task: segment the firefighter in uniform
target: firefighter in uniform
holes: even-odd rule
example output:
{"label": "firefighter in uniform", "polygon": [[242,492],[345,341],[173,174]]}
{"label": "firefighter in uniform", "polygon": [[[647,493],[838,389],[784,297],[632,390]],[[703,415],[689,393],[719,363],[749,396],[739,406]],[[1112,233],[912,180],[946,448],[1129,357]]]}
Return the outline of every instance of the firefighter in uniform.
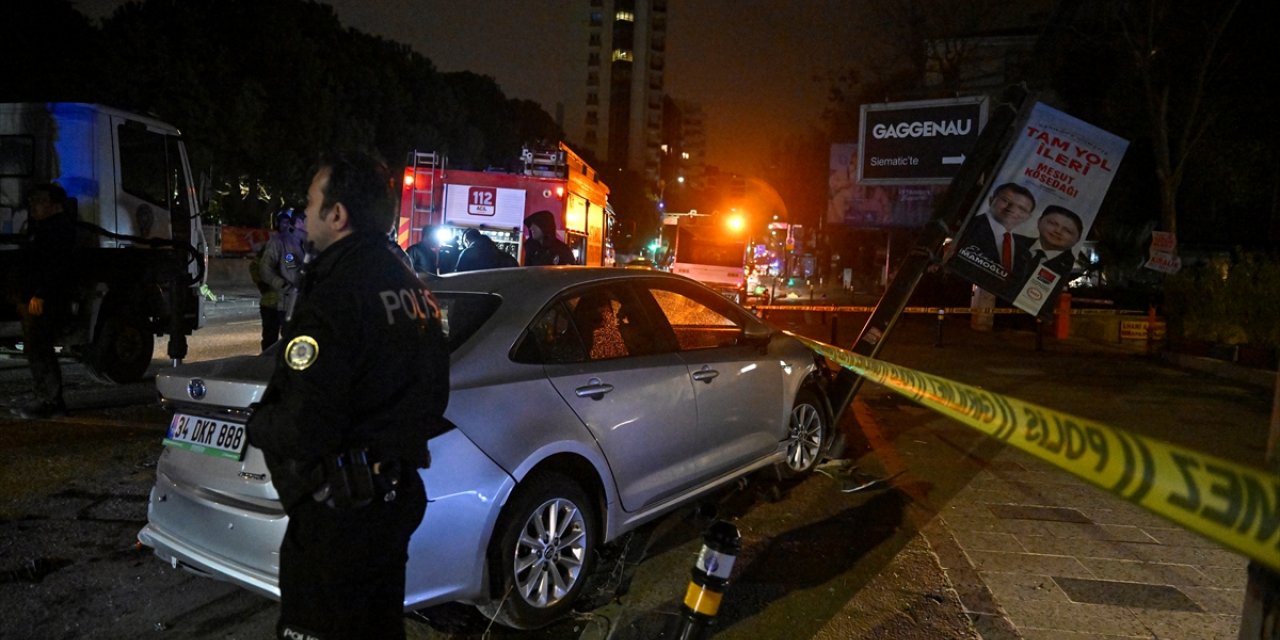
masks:
{"label": "firefighter in uniform", "polygon": [[390,199],[390,175],[384,166],[364,156],[337,156],[323,161],[308,190],[309,241],[317,255],[309,265],[294,312],[285,329],[275,372],[248,425],[249,441],[263,450],[271,476],[289,520],[280,551],[281,614],[277,629],[280,638],[404,638],[403,607],[408,541],[425,513],[426,495],[418,470],[430,464],[426,440],[448,428],[443,415],[449,394],[448,355],[436,302],[415,275],[387,248],[386,234],[394,214]]}

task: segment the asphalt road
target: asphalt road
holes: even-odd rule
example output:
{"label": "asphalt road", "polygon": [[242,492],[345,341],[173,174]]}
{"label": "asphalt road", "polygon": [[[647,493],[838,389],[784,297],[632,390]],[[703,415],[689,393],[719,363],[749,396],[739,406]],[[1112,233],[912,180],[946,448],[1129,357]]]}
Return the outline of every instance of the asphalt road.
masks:
{"label": "asphalt road", "polygon": [[[410,638],[609,638],[627,640],[676,637],[680,602],[700,546],[699,535],[714,514],[738,525],[744,546],[713,633],[717,639],[972,638],[978,633],[939,557],[936,541],[927,534],[938,513],[1000,454],[1002,448],[874,386],[865,388],[853,412],[876,426],[872,438],[850,418],[842,424],[850,440],[845,462],[792,486],[757,477],[703,508],[674,514],[622,545],[612,567],[628,591],[545,631],[520,634],[491,628],[463,607],[443,607],[408,617]],[[50,421],[24,421],[0,417],[0,621],[0,638],[263,638],[272,635],[276,603],[243,590],[164,565],[134,541],[142,524],[166,417],[154,404],[154,392],[147,383],[117,387],[98,385],[68,364],[68,400],[74,415]],[[1198,393],[1168,393],[1169,376],[1159,364],[1124,353],[1085,359],[1094,376],[1047,370],[1066,362],[1061,353],[1031,354],[1028,336],[1016,334],[1004,352],[961,352],[967,334],[957,329],[948,359],[986,358],[1005,375],[977,381],[1051,405],[1055,398],[1077,402],[1123,381],[1126,398],[1159,393],[1159,405],[1104,406],[1106,411],[1147,411],[1152,431],[1162,429],[1166,416],[1198,412]],[[256,306],[224,302],[211,324],[191,339],[191,360],[256,351]],[[1215,435],[1215,425],[1265,412],[1264,396],[1212,386],[1202,394],[1239,393],[1245,417],[1221,415],[1216,423],[1179,420],[1175,439],[1235,459],[1249,457],[1248,447]],[[937,357],[930,329],[906,324],[886,349],[886,358],[926,370]],[[18,394],[27,381],[20,363],[0,361],[0,399]],[[826,340],[826,327],[799,315],[778,320]],[[1098,376],[1116,370],[1108,356],[1124,361],[1124,378]],[[903,474],[863,491],[849,492],[863,482]]]}

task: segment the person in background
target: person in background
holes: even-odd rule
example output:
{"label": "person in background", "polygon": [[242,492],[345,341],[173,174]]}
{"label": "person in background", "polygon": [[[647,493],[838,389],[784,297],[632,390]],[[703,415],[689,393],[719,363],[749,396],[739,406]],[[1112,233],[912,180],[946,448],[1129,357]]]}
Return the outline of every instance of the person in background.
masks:
{"label": "person in background", "polygon": [[34,399],[11,410],[21,418],[37,419],[67,414],[66,407],[62,394],[62,376],[55,349],[55,342],[70,310],[69,306],[71,289],[74,285],[74,254],[76,242],[75,222],[66,210],[67,195],[64,189],[55,183],[34,186],[28,195],[29,216],[26,245],[21,249],[18,306],[23,325],[24,353],[28,359],[33,379]]}
{"label": "person in background", "polygon": [[487,236],[476,228],[468,228],[463,235],[462,242],[464,248],[458,259],[455,271],[461,272],[465,271],[518,266],[514,258],[502,250]]}
{"label": "person in background", "polygon": [[[258,266],[259,285],[264,294],[259,306],[263,325],[261,347],[264,351],[279,339],[288,316],[296,298],[305,256],[306,226],[305,213],[292,209],[284,209],[276,214],[276,232],[263,247]],[[275,305],[268,305],[269,300]]]}
{"label": "person in background", "polygon": [[413,270],[418,273],[426,273],[434,275],[439,274],[439,259],[436,249],[437,242],[435,238],[434,227],[425,227],[421,229],[419,242],[414,244],[407,250]]}
{"label": "person in background", "polygon": [[529,239],[525,247],[525,266],[562,265],[570,265],[577,264],[571,249],[557,237],[554,214],[547,210],[542,210],[529,215],[524,222],[529,231]]}

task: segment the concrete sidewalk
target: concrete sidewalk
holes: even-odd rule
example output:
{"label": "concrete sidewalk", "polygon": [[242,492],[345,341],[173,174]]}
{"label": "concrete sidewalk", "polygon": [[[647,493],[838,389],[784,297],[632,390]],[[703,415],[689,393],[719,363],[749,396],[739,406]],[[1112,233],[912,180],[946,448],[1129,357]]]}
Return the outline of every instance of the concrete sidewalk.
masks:
{"label": "concrete sidewalk", "polygon": [[[933,505],[938,511],[921,529],[980,635],[988,640],[1011,638],[1237,638],[1247,579],[1245,558],[1049,464],[941,416],[930,413],[929,427],[892,440],[892,453],[908,469],[899,486],[941,485],[944,477],[973,476],[956,493]],[[929,323],[920,317],[897,328],[880,356],[884,360],[982,387],[1248,465],[1261,467],[1275,377],[1267,372],[1222,374],[1223,362],[1174,358],[1180,368],[1132,349],[1082,340],[1050,341],[1038,352],[1029,332],[975,332],[958,322],[947,327],[943,346],[933,347]],[[862,431],[892,430],[893,415],[866,409],[891,392],[870,384],[860,394],[854,408]],[[911,460],[937,459],[937,451],[969,451],[986,462],[945,469],[912,467]]]}

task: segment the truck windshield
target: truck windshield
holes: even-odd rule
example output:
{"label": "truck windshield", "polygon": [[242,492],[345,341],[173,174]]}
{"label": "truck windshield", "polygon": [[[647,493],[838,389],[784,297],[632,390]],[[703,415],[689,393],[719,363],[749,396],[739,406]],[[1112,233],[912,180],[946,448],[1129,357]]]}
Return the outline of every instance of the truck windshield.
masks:
{"label": "truck windshield", "polygon": [[675,260],[676,263],[710,265],[732,267],[742,267],[745,243],[719,238],[716,229],[703,229],[681,228],[678,232]]}

